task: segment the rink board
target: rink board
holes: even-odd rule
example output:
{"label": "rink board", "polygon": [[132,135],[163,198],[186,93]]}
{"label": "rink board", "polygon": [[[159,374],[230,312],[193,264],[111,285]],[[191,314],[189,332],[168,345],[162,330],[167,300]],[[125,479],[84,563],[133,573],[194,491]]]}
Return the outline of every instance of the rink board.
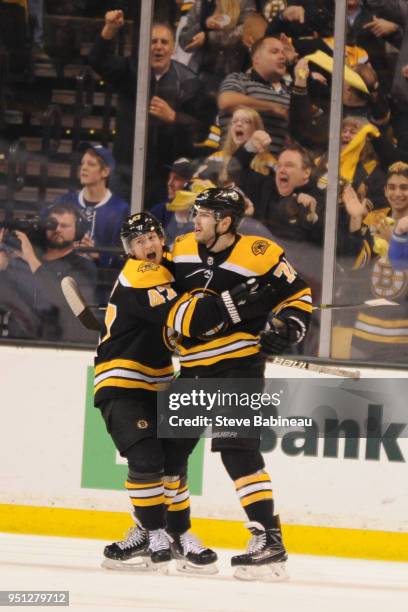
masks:
{"label": "rink board", "polygon": [[[2,460],[0,464],[0,531],[109,539],[119,537],[130,523],[127,497],[122,488],[127,471],[110,441],[98,412],[93,407],[90,387],[92,354],[87,352],[4,347],[0,348],[2,379],[2,405],[7,417],[7,427],[1,427]],[[363,441],[358,459],[343,459],[341,444],[338,457],[324,457],[320,446],[316,456],[289,456],[278,443],[273,451],[264,453],[267,468],[272,477],[276,506],[284,523],[285,539],[289,550],[296,552],[397,560],[408,560],[408,497],[407,474],[408,444],[406,438],[398,441],[404,461],[390,461],[383,452],[378,461],[366,461]],[[248,534],[242,526],[243,513],[237,502],[233,488],[220,463],[218,456],[209,452],[207,443],[199,448],[190,466],[190,483],[195,528],[212,546],[243,547]],[[371,376],[389,378],[408,375],[406,373],[376,370]],[[295,370],[270,366],[279,378],[294,376]]]}

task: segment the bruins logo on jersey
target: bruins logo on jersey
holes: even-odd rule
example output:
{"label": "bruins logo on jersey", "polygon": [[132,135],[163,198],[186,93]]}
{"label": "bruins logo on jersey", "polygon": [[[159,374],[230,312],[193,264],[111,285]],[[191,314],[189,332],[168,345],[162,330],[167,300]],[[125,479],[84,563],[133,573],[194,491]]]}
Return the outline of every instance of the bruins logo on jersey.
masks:
{"label": "bruins logo on jersey", "polygon": [[143,419],[140,419],[136,421],[136,428],[139,429],[143,430],[148,428],[149,426],[149,424],[147,420]]}
{"label": "bruins logo on jersey", "polygon": [[156,271],[159,269],[159,265],[157,264],[146,262],[144,262],[140,264],[137,271],[143,273],[145,272]]}
{"label": "bruins logo on jersey", "polygon": [[266,251],[270,245],[267,241],[263,240],[258,240],[253,243],[252,247],[252,251],[254,255],[261,255],[265,254]]}
{"label": "bruins logo on jersey", "polygon": [[408,291],[408,276],[407,272],[394,270],[390,264],[389,260],[385,257],[379,257],[375,263],[372,273],[372,292],[374,296],[389,299],[396,299],[405,296]]}

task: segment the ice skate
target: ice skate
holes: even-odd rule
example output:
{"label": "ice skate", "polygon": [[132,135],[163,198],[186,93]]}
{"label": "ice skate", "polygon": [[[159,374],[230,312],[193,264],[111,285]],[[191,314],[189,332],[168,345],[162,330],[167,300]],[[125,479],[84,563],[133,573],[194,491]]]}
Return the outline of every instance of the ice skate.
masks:
{"label": "ice skate", "polygon": [[171,545],[171,549],[173,557],[176,561],[176,568],[178,572],[199,575],[213,575],[219,572],[216,562],[217,560],[217,554],[212,550],[203,546],[196,536],[187,531],[182,534],[173,534],[170,536],[172,540]]}
{"label": "ice skate", "polygon": [[170,540],[168,535],[164,529],[158,529],[156,530],[148,531],[148,550],[147,548],[148,559],[147,564],[150,570],[159,571],[166,574],[169,563],[172,559],[172,553],[170,547]]}
{"label": "ice skate", "polygon": [[145,558],[148,554],[149,539],[148,538],[148,532],[139,526],[135,525],[129,529],[126,539],[118,542],[115,542],[105,547],[104,552],[104,559],[101,566],[108,569],[120,570],[139,569],[146,568],[146,560]]}
{"label": "ice skate", "polygon": [[234,575],[236,579],[251,581],[258,580],[267,582],[272,581],[282,581],[289,577],[285,567],[285,563],[288,557],[282,542],[282,536],[280,526],[279,518],[275,517],[276,526],[267,530],[259,522],[250,522],[245,525],[252,532],[252,537],[248,545],[246,553],[232,557],[231,561],[231,565],[236,568]]}

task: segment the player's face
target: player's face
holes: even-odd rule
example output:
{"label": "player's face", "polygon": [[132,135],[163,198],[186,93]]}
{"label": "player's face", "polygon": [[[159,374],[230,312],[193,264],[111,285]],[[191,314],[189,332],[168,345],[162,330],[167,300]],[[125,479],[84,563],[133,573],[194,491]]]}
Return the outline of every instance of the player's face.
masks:
{"label": "player's face", "polygon": [[200,207],[193,207],[192,217],[194,225],[194,231],[197,242],[207,245],[214,241],[215,235],[216,222],[213,211],[211,210]]}
{"label": "player's face", "polygon": [[109,169],[103,166],[103,165],[96,155],[86,152],[81,160],[79,172],[79,177],[81,185],[86,186],[90,186],[104,183],[109,175]]}
{"label": "player's face", "polygon": [[56,225],[55,229],[45,231],[48,245],[52,248],[64,248],[72,244],[75,240],[76,228],[76,219],[75,215],[69,212],[58,214],[57,213],[50,215],[50,220],[54,221]]}
{"label": "player's face", "polygon": [[176,192],[183,189],[183,188],[187,180],[174,172],[170,172],[168,179],[167,185],[168,191],[168,198],[171,202],[176,196]]}
{"label": "player's face", "polygon": [[401,213],[408,214],[408,178],[401,175],[391,175],[388,180],[386,185],[385,192],[386,197],[390,205],[392,210]]}
{"label": "player's face", "polygon": [[288,151],[283,152],[279,157],[276,175],[276,184],[279,194],[284,197],[291,195],[295,189],[304,185],[308,182],[310,175],[310,170],[303,167],[303,162],[301,154],[297,151]]}
{"label": "player's face", "polygon": [[278,79],[282,78],[286,72],[286,58],[283,45],[278,39],[272,38],[267,38],[255,54],[253,58],[253,67],[265,80]]}
{"label": "player's face", "polygon": [[132,255],[135,259],[148,261],[153,263],[160,264],[163,254],[163,240],[158,236],[156,232],[150,232],[135,238],[130,242],[130,248]]}
{"label": "player's face", "polygon": [[239,109],[235,111],[232,117],[230,125],[230,131],[233,141],[236,146],[240,146],[248,141],[248,140],[252,135],[255,130],[255,126],[252,118],[244,109]]}
{"label": "player's face", "polygon": [[151,46],[151,66],[153,70],[159,74],[161,74],[167,71],[170,65],[171,59],[174,49],[174,39],[170,30],[163,26],[157,26],[152,29]]}

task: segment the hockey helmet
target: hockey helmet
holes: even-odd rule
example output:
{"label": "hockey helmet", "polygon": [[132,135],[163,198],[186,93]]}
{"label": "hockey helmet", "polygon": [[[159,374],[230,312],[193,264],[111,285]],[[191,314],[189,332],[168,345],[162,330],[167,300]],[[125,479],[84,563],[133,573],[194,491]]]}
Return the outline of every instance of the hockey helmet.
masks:
{"label": "hockey helmet", "polygon": [[131,255],[130,243],[134,239],[150,232],[156,232],[160,239],[165,240],[165,233],[162,224],[151,214],[146,212],[142,212],[131,215],[122,225],[120,235],[125,252],[127,255]]}
{"label": "hockey helmet", "polygon": [[201,208],[210,210],[214,212],[214,216],[217,222],[228,216],[232,218],[231,230],[235,231],[239,223],[245,215],[245,201],[241,192],[234,188],[210,188],[198,194],[193,207],[193,211],[196,212]]}

